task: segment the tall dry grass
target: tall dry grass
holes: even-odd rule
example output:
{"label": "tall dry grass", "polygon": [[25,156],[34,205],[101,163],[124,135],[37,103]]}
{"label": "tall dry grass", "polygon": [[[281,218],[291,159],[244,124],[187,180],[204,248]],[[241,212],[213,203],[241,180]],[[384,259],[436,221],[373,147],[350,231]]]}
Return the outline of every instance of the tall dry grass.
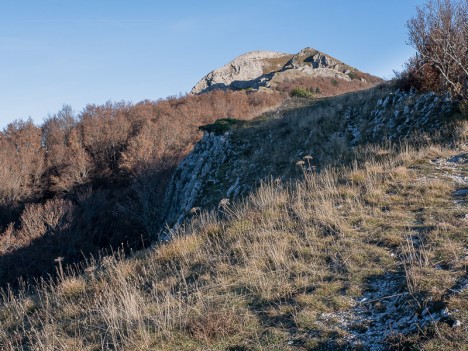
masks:
{"label": "tall dry grass", "polygon": [[[221,214],[203,213],[174,232],[171,241],[126,257],[121,251],[99,259],[88,260],[81,275],[73,270],[58,275],[57,281],[42,281],[26,290],[3,292],[0,308],[0,347],[7,350],[175,350],[296,349],[300,346],[312,349],[330,345],[335,348],[346,347],[347,331],[339,328],[336,322],[323,316],[343,311],[351,311],[357,298],[365,291],[368,279],[401,269],[403,263],[408,275],[408,289],[419,299],[422,306],[434,297],[442,301],[450,282],[464,275],[463,250],[467,243],[467,223],[462,220],[451,196],[456,184],[450,182],[431,160],[436,149],[438,157],[447,157],[465,150],[434,146],[392,149],[375,148],[363,150],[367,161],[359,161],[347,168],[328,168],[317,174],[305,171],[305,180],[289,184],[273,181],[265,183],[243,203],[235,204]],[[414,344],[445,342],[453,349],[466,342],[466,335],[446,333],[442,323],[438,337],[427,340],[420,338]],[[408,233],[422,221],[433,229],[425,235],[423,251],[409,244]],[[457,295],[457,299],[445,298],[444,303],[464,305]],[[466,316],[462,311],[459,317],[466,324]],[[427,183],[426,177],[439,177]]]}

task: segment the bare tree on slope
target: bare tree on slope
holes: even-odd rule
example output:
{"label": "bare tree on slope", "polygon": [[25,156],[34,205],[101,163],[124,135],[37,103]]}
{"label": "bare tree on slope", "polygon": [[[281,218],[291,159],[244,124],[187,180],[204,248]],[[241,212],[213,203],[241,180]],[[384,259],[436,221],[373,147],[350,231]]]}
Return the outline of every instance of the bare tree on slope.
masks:
{"label": "bare tree on slope", "polygon": [[435,77],[433,76],[429,79],[436,79],[435,85],[450,92],[455,99],[467,101],[468,95],[468,0],[429,0],[424,6],[418,7],[416,16],[410,19],[407,24],[409,32],[409,42],[417,51],[416,59],[421,67],[428,67],[439,74]]}

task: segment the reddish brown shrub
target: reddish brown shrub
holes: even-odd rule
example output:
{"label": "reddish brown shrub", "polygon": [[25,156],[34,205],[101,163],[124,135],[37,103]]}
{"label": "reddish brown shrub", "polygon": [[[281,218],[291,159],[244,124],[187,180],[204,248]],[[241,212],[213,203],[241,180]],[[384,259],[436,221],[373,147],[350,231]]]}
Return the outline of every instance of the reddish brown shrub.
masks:
{"label": "reddish brown shrub", "polygon": [[464,100],[468,99],[468,0],[430,0],[425,4],[417,9],[417,14],[407,22],[409,37],[409,42],[417,51],[417,55],[409,65],[410,72],[422,88],[438,91],[449,91],[455,99]]}
{"label": "reddish brown shrub", "polygon": [[41,128],[34,125],[31,120],[14,122],[0,135],[0,233],[0,285],[23,275],[34,275],[53,271],[55,257],[64,257],[64,263],[82,259],[84,255],[98,253],[103,247],[126,245],[136,247],[147,244],[156,238],[160,223],[158,213],[165,189],[175,166],[191,149],[201,136],[198,127],[224,117],[249,119],[279,105],[282,99],[279,94],[234,92],[216,91],[208,94],[193,95],[156,101],[144,101],[135,105],[123,102],[106,104],[101,106],[89,105],[76,117],[69,106],[65,106],[56,114],[48,118]]}

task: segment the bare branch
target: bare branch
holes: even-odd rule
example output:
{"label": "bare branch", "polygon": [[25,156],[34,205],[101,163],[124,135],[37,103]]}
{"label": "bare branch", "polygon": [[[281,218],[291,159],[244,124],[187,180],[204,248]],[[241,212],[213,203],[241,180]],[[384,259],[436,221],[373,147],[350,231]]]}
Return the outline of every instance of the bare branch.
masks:
{"label": "bare branch", "polygon": [[468,79],[468,0],[430,0],[422,7],[418,7],[416,16],[410,19],[407,24],[409,37],[409,44],[417,50],[422,67],[426,64],[432,65],[436,69],[443,84],[440,88],[442,91],[443,85],[451,92],[454,98],[465,99],[468,97],[467,91]]}

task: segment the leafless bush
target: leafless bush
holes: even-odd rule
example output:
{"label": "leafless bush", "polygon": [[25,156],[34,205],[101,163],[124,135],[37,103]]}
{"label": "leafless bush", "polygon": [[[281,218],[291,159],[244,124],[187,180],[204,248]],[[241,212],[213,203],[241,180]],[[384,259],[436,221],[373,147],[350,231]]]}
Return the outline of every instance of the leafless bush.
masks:
{"label": "leafless bush", "polygon": [[45,204],[27,204],[20,217],[21,226],[18,230],[14,230],[12,223],[0,237],[0,242],[6,241],[10,244],[6,245],[11,248],[25,246],[29,245],[34,240],[48,234],[54,234],[64,229],[69,224],[72,206],[69,201],[61,199],[48,200]]}
{"label": "leafless bush", "polygon": [[430,0],[423,6],[417,8],[417,15],[408,21],[407,25],[409,32],[409,43],[418,51],[411,68],[420,79],[429,83],[424,83],[430,87],[438,86],[438,90],[447,90],[451,92],[454,98],[467,99],[468,83],[468,0]]}

